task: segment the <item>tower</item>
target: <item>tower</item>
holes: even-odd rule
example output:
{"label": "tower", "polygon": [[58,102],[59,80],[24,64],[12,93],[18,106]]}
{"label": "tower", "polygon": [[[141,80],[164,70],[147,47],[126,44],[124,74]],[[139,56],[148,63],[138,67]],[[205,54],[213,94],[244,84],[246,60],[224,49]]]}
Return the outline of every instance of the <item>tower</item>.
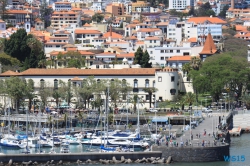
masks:
{"label": "tower", "polygon": [[25,17],[25,29],[28,34],[31,30],[30,16],[29,16],[27,12],[27,15]]}

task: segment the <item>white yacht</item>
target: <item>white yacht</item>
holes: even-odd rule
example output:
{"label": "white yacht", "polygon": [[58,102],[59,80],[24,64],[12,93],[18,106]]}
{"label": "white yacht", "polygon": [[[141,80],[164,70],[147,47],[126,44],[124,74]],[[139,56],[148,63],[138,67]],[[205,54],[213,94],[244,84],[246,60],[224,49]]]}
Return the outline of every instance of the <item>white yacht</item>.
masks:
{"label": "white yacht", "polygon": [[2,138],[0,141],[0,145],[2,146],[9,147],[24,148],[26,147],[26,145],[23,141],[19,141],[15,139],[11,138]]}
{"label": "white yacht", "polygon": [[69,144],[67,143],[63,143],[62,142],[61,147],[60,153],[70,153],[69,146]]}

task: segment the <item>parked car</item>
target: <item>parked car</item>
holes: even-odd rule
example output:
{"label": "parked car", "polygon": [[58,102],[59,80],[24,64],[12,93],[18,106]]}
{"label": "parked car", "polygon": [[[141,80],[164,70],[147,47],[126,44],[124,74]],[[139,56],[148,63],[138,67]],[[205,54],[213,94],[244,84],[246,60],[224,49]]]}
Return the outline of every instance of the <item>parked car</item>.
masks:
{"label": "parked car", "polygon": [[151,108],[150,107],[149,112],[157,112],[159,111],[153,108]]}
{"label": "parked car", "polygon": [[212,113],[213,112],[212,109],[208,108],[202,108],[202,112],[208,113]]}

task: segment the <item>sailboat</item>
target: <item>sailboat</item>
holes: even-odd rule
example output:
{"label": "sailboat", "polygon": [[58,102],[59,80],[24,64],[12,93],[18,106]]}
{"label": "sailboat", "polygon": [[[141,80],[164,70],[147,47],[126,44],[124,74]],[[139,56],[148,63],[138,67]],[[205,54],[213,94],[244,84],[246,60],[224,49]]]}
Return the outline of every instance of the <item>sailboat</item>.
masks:
{"label": "sailboat", "polygon": [[1,146],[10,147],[21,148],[25,148],[26,146],[22,141],[18,141],[15,137],[10,135],[10,107],[9,105],[8,112],[8,135],[4,135],[6,136],[0,140],[0,144]]}

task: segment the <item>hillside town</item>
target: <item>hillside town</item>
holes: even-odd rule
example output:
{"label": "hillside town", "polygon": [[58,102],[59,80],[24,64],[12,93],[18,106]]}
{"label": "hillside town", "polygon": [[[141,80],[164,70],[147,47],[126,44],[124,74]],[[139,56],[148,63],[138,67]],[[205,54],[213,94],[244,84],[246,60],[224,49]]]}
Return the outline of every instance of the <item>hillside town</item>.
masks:
{"label": "hillside town", "polygon": [[[147,109],[151,107],[151,101],[161,102],[174,100],[180,93],[195,92],[189,72],[190,64],[196,71],[208,57],[225,52],[225,41],[229,33],[231,37],[248,41],[250,19],[248,15],[250,10],[233,1],[174,1],[176,0],[154,2],[141,0],[134,1],[124,0],[110,1],[95,0],[77,1],[34,1],[11,0],[2,4],[0,27],[1,48],[5,55],[19,59],[19,64],[10,63],[12,67],[8,64],[1,63],[1,78],[16,76],[20,78],[33,80],[36,93],[44,82],[58,88],[60,80],[66,82],[70,81],[75,86],[83,87],[83,79],[94,76],[97,81],[104,79],[112,80],[116,79],[128,83],[132,88],[129,92],[139,94]],[[21,40],[27,40],[24,47],[29,51],[23,51],[21,45],[18,51],[12,41],[20,38],[19,33],[23,35]],[[118,100],[127,101],[125,95]],[[78,100],[76,96],[73,101]]]}

